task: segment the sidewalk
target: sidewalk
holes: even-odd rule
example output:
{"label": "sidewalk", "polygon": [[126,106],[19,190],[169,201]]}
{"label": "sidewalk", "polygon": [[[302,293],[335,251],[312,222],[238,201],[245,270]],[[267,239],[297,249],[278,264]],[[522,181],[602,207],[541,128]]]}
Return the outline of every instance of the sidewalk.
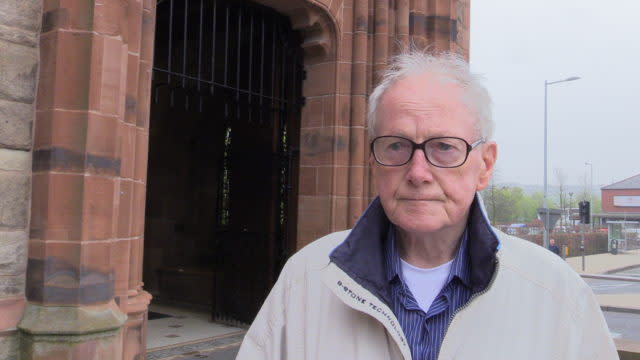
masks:
{"label": "sidewalk", "polygon": [[192,309],[154,304],[150,304],[147,337],[147,351],[146,360],[204,360],[208,359],[223,360],[233,360],[246,331],[242,328],[216,323],[210,321],[210,313]]}
{"label": "sidewalk", "polygon": [[[640,250],[631,250],[614,255],[609,253],[600,254],[585,256],[585,271],[582,271],[582,256],[567,258],[566,261],[577,273],[594,275],[601,274],[610,274],[617,271],[620,271],[636,267],[640,267]],[[640,293],[627,293],[623,294],[597,294],[596,297],[603,310],[640,313]]]}
{"label": "sidewalk", "polygon": [[577,272],[580,274],[603,274],[625,269],[634,266],[640,266],[640,250],[633,250],[624,252],[615,255],[607,253],[585,256],[585,271],[582,271],[582,256],[571,257],[566,259],[567,263]]}
{"label": "sidewalk", "polygon": [[607,311],[628,312],[633,313],[640,314],[640,294],[596,294],[596,298],[601,307],[603,311]]}

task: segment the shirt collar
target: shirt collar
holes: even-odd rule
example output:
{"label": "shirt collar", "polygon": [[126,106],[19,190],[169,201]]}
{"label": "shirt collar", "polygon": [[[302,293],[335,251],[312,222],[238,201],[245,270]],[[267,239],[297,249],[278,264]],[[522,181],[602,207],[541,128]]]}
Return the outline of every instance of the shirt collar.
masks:
{"label": "shirt collar", "polygon": [[[471,280],[470,261],[468,251],[468,227],[466,227],[460,239],[460,244],[452,263],[451,270],[446,282],[447,283],[451,282],[454,278],[458,278],[464,286],[471,288]],[[387,281],[390,282],[397,278],[404,282],[401,275],[402,274],[400,256],[396,244],[396,237],[395,226],[391,223],[387,236],[387,240],[385,246],[386,259],[385,260]]]}
{"label": "shirt collar", "polygon": [[[379,198],[375,198],[359,219],[344,241],[333,250],[330,255],[330,260],[361,285],[385,302],[390,303],[391,296],[388,284],[385,263],[385,245],[390,223],[382,207]],[[473,292],[477,292],[487,287],[495,270],[496,252],[500,247],[500,242],[490,225],[480,197],[477,193],[470,209],[467,227],[469,240],[466,247],[468,251],[470,262],[470,282]]]}

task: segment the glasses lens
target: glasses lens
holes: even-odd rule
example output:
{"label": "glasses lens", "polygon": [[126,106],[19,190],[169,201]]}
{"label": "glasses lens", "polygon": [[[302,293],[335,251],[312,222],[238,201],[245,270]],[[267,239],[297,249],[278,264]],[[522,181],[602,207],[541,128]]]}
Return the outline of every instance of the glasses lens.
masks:
{"label": "glasses lens", "polygon": [[425,149],[426,155],[430,162],[436,166],[445,167],[453,167],[461,165],[464,161],[467,154],[467,144],[464,140],[457,138],[448,138],[435,138],[428,141],[425,145]]}
{"label": "glasses lens", "polygon": [[411,142],[409,140],[398,137],[388,136],[381,137],[374,140],[373,147],[374,156],[378,162],[384,165],[397,166],[408,162],[412,154],[413,147]]}

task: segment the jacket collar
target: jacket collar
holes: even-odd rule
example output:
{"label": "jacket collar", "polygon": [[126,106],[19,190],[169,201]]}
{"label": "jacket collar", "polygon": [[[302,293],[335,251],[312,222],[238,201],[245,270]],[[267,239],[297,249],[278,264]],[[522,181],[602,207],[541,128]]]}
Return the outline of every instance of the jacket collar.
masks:
{"label": "jacket collar", "polygon": [[[457,277],[461,283],[471,290],[471,277],[470,266],[468,256],[468,228],[465,228],[460,239],[460,245],[457,250],[451,265],[451,271],[445,283],[447,284]],[[404,283],[404,279],[402,273],[402,266],[399,251],[396,245],[396,240],[395,226],[390,224],[386,242],[385,244],[386,260],[385,264],[386,268],[386,278],[387,282],[393,282],[396,278]]]}
{"label": "jacket collar", "polygon": [[[390,223],[377,196],[361,216],[352,230],[344,241],[334,249],[330,255],[330,260],[362,286],[387,304],[391,304],[391,295],[387,280],[387,276],[385,264],[385,245]],[[468,245],[471,274],[470,279],[472,292],[479,292],[487,287],[495,270],[496,258],[496,252],[500,245],[499,239],[493,231],[488,221],[480,196],[477,194],[470,208],[468,223]]]}

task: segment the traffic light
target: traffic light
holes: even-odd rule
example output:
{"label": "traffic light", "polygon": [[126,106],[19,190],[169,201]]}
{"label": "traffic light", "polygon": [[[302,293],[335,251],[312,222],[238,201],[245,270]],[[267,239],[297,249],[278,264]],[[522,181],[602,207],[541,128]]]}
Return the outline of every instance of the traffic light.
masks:
{"label": "traffic light", "polygon": [[590,222],[590,202],[588,201],[580,201],[579,204],[579,212],[580,222],[584,224],[589,224]]}

